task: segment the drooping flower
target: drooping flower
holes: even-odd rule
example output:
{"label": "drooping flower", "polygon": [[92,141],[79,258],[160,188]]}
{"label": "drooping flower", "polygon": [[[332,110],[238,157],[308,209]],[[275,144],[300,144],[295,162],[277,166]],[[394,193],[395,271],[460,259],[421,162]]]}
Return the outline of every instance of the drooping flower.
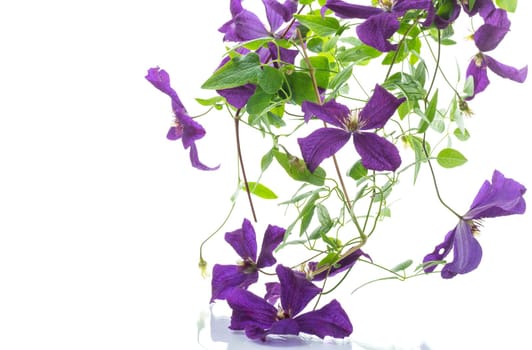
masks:
{"label": "drooping flower", "polygon": [[516,82],[522,83],[526,80],[528,71],[528,66],[524,66],[523,68],[519,69],[503,64],[486,54],[479,52],[470,62],[466,71],[466,75],[467,77],[471,76],[474,83],[474,90],[473,95],[466,98],[466,100],[471,100],[479,93],[486,89],[490,82],[487,71],[488,68],[494,73],[501,77],[509,79]]}
{"label": "drooping flower", "polygon": [[495,5],[494,5],[492,0],[475,0],[473,5],[470,9],[470,1],[473,1],[471,0],[460,0],[460,2],[465,12],[471,17],[477,14],[477,13],[481,15],[482,16],[484,16],[495,8]]}
{"label": "drooping flower", "polygon": [[379,0],[380,8],[370,6],[351,4],[341,0],[327,0],[324,8],[331,9],[339,18],[354,18],[365,19],[365,21],[357,26],[356,30],[359,38],[362,42],[377,49],[382,52],[392,51],[397,49],[397,44],[391,44],[388,40],[399,29],[400,25],[398,18],[402,16],[409,10],[423,10],[427,11],[427,17],[422,25],[428,26],[432,21],[434,8],[431,0]]}
{"label": "drooping flower", "polygon": [[273,225],[269,225],[265,232],[260,253],[257,259],[257,248],[256,235],[250,220],[244,219],[242,228],[236,230],[225,234],[225,239],[233,248],[242,259],[239,265],[223,265],[217,264],[213,267],[212,288],[211,302],[217,299],[225,299],[232,289],[237,288],[245,288],[258,281],[258,270],[262,268],[271,266],[275,264],[276,260],[273,256],[273,251],[281,242],[284,236],[285,229]]}
{"label": "drooping flower", "polygon": [[233,289],[226,299],[232,310],[231,322],[229,328],[235,330],[244,330],[248,338],[266,340],[267,335],[273,334],[282,335],[296,335],[303,333],[315,335],[321,338],[328,336],[339,338],[344,338],[352,333],[353,327],[346,313],[337,301],[333,300],[320,309],[300,314],[310,301],[322,290],[306,279],[305,275],[279,264],[276,269],[280,284],[280,307],[276,308],[263,298],[243,289]]}
{"label": "drooping flower", "polygon": [[371,257],[360,249],[357,249],[339,260],[333,265],[329,268],[321,272],[317,272],[318,262],[309,262],[308,265],[310,279],[314,281],[321,281],[327,278],[331,277],[352,267],[361,256],[363,256],[371,260]]}
{"label": "drooping flower", "polygon": [[351,113],[348,107],[333,100],[321,105],[306,101],[302,105],[302,109],[305,114],[305,120],[308,121],[312,115],[336,127],[336,128],[325,127],[316,130],[306,137],[297,139],[303,158],[309,170],[313,172],[325,158],[332,156],[346,144],[352,136],[355,148],[360,156],[362,164],[368,169],[380,171],[388,170],[393,171],[397,169],[401,163],[399,152],[394,144],[382,137],[369,130],[382,128],[393,114],[405,98],[397,98],[379,85],[376,85],[373,94],[363,109],[359,112]]}
{"label": "drooping flower", "polygon": [[170,97],[175,118],[174,123],[168,131],[167,138],[172,141],[181,139],[185,149],[190,149],[190,158],[192,166],[201,170],[215,170],[220,166],[212,167],[207,166],[200,162],[197,149],[195,142],[205,136],[205,131],[203,127],[192,118],[188,114],[185,108],[181,102],[175,90],[171,87],[169,74],[165,70],[158,67],[154,67],[149,69],[145,78],[155,87]]}
{"label": "drooping flower", "polygon": [[[433,252],[425,256],[423,263],[443,260],[453,249],[453,261],[446,263],[441,272],[442,278],[451,278],[458,274],[465,274],[477,268],[482,258],[482,249],[475,236],[479,231],[481,219],[525,213],[526,205],[523,195],[527,191],[524,186],[512,179],[507,178],[496,169],[492,176],[492,183],[486,180],[480,189],[467,213],[461,217],[456,227],[447,234],[443,242],[435,247]],[[424,272],[433,272],[436,265],[427,264]]]}

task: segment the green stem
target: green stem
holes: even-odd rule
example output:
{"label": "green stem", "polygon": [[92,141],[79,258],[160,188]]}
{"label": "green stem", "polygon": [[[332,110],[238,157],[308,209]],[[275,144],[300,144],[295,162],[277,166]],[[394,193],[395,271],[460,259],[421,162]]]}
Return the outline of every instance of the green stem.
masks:
{"label": "green stem", "polygon": [[238,109],[236,114],[234,118],[235,126],[235,135],[237,148],[237,152],[241,170],[244,183],[250,207],[254,221],[257,222],[257,217],[255,211],[247,177],[244,165],[241,147],[240,138],[239,124],[240,118],[240,113],[241,109]]}

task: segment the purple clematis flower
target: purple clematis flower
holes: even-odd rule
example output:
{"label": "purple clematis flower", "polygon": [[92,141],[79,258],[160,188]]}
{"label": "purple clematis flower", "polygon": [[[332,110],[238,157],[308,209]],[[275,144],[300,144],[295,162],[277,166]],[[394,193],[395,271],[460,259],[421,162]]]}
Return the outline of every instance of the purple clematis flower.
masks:
{"label": "purple clematis flower", "polygon": [[323,271],[315,274],[316,269],[318,264],[317,262],[309,262],[308,266],[310,278],[314,281],[321,281],[327,278],[331,277],[352,267],[361,256],[363,256],[371,260],[371,257],[360,249],[355,250],[355,251],[339,260],[332,266],[330,268]]}
{"label": "purple clematis flower", "polygon": [[275,264],[276,260],[273,256],[273,251],[281,242],[284,236],[285,229],[271,225],[268,226],[264,235],[261,251],[257,259],[257,248],[256,235],[253,227],[249,220],[244,219],[242,228],[225,234],[225,239],[234,249],[243,260],[239,265],[221,265],[217,264],[213,267],[212,290],[211,303],[216,299],[224,300],[233,288],[245,288],[258,281],[258,270],[262,268],[271,266]]}
{"label": "purple clematis flower", "polygon": [[227,296],[227,301],[233,311],[229,328],[235,330],[244,330],[248,338],[266,340],[267,335],[273,334],[284,335],[297,335],[303,333],[315,335],[321,338],[328,336],[339,338],[343,338],[352,334],[353,328],[346,313],[338,302],[334,300],[320,309],[300,314],[300,313],[315,296],[322,290],[306,279],[304,273],[296,272],[285,266],[278,265],[276,270],[280,283],[280,308],[276,308],[264,299],[244,289],[235,289]]}
{"label": "purple clematis flower", "polygon": [[475,0],[475,1],[470,11],[469,1],[471,0],[460,0],[460,2],[465,12],[471,17],[477,14],[477,13],[481,15],[483,17],[488,13],[495,9],[495,5],[494,5],[492,0]]}
{"label": "purple clematis flower", "polygon": [[[446,235],[444,241],[435,247],[433,252],[425,256],[423,263],[442,260],[453,250],[454,260],[443,267],[440,275],[444,278],[451,278],[458,274],[465,274],[477,268],[481,260],[482,254],[482,249],[475,236],[479,231],[481,219],[525,213],[526,205],[523,196],[526,191],[526,187],[515,181],[506,177],[495,169],[492,178],[492,183],[485,181],[474,200],[468,212],[460,218],[458,225]],[[423,269],[427,272],[433,272],[437,265],[430,265]]]}
{"label": "purple clematis flower", "polygon": [[230,5],[230,10],[233,18],[220,27],[219,31],[224,34],[223,41],[242,42],[267,37],[274,37],[277,30],[281,27],[283,23],[287,22],[292,19],[293,14],[297,11],[298,4],[296,0],[287,0],[282,4],[275,0],[262,0],[266,11],[266,15],[270,28],[268,31],[256,14],[243,8],[242,4],[242,0],[231,0]]}
{"label": "purple clematis flower", "polygon": [[170,127],[166,137],[170,140],[176,140],[181,139],[185,149],[190,148],[190,159],[193,167],[202,170],[214,170],[220,167],[209,167],[200,162],[195,142],[203,137],[206,133],[203,127],[189,116],[185,108],[181,102],[175,90],[170,85],[170,81],[169,74],[164,70],[156,67],[149,69],[145,78],[155,87],[170,97],[172,102],[172,108],[175,115],[174,125]]}
{"label": "purple clematis flower", "polygon": [[401,165],[401,159],[398,150],[394,144],[373,132],[368,132],[367,130],[382,128],[393,114],[405,98],[397,98],[381,86],[376,85],[373,94],[363,109],[358,113],[351,113],[348,107],[333,100],[321,105],[306,101],[302,105],[302,109],[305,114],[305,120],[308,121],[312,115],[336,127],[332,128],[325,127],[316,130],[306,137],[297,139],[303,158],[309,170],[313,172],[325,158],[332,156],[346,144],[352,136],[355,148],[361,157],[362,164],[368,169],[380,171],[388,170],[394,171]]}
{"label": "purple clematis flower", "polygon": [[471,100],[479,93],[485,90],[490,83],[487,71],[488,68],[494,73],[504,78],[507,78],[516,82],[522,83],[527,79],[528,66],[518,69],[501,63],[490,56],[480,52],[471,60],[466,72],[467,77],[471,76],[473,78],[474,86],[474,90],[473,95],[466,98],[466,100]]}
{"label": "purple clematis flower", "polygon": [[353,18],[366,19],[363,23],[358,25],[356,29],[359,39],[364,43],[377,49],[382,52],[392,51],[397,49],[397,44],[391,44],[388,40],[399,29],[400,25],[398,18],[402,16],[409,10],[423,10],[427,11],[427,17],[423,25],[427,26],[431,24],[434,16],[434,8],[431,0],[379,0],[381,8],[347,3],[341,0],[327,0],[324,7],[333,11],[338,17],[345,18]]}

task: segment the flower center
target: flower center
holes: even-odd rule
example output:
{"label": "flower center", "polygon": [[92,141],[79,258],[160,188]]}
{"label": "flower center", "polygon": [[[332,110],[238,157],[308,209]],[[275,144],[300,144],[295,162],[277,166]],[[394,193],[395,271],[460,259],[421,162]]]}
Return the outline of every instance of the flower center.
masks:
{"label": "flower center", "polygon": [[394,4],[395,0],[379,0],[378,2],[380,7],[386,11],[391,12],[392,9]]}
{"label": "flower center", "polygon": [[474,220],[470,220],[467,222],[471,229],[473,236],[479,236],[480,234],[480,230],[482,226],[482,221],[479,219],[472,219]]}
{"label": "flower center", "polygon": [[483,65],[484,60],[484,56],[483,54],[479,52],[479,53],[475,55],[474,60],[476,66],[478,67],[482,67]]}
{"label": "flower center", "polygon": [[290,318],[291,316],[289,312],[285,311],[281,308],[279,307],[278,311],[276,316],[277,320],[281,320]]}
{"label": "flower center", "polygon": [[364,123],[359,120],[359,109],[352,111],[347,120],[345,125],[347,130],[351,132],[357,132],[362,126],[363,128],[363,124]]}
{"label": "flower center", "polygon": [[256,272],[257,271],[257,267],[255,262],[250,258],[246,258],[245,260],[239,262],[238,265],[242,267],[243,272],[247,274]]}

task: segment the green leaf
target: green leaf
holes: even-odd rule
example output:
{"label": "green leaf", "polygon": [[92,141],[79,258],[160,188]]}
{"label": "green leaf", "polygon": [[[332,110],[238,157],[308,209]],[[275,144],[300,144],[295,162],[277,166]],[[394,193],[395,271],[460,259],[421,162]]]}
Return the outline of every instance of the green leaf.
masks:
{"label": "green leaf", "polygon": [[338,259],[339,257],[339,253],[337,252],[330,252],[332,253],[328,253],[317,265],[317,268],[319,268],[323,266],[330,266],[334,264]]}
{"label": "green leaf", "polygon": [[[248,185],[251,193],[261,198],[266,199],[274,199],[278,198],[276,194],[271,190],[267,187],[259,183],[253,182],[248,182]],[[245,185],[242,185],[242,188],[245,192],[246,188]]]}
{"label": "green leaf", "polygon": [[474,93],[474,81],[472,76],[468,76],[466,79],[463,90],[465,95],[464,97],[469,97],[473,95]]}
{"label": "green leaf", "polygon": [[327,207],[321,204],[317,204],[316,206],[318,215],[318,219],[321,225],[326,226],[332,226],[333,223],[328,212]]}
{"label": "green leaf", "polygon": [[270,66],[263,66],[261,73],[258,76],[258,84],[266,93],[270,94],[274,94],[281,88],[283,81],[283,74],[279,70],[274,68]]}
{"label": "green leaf", "polygon": [[396,272],[403,271],[405,270],[413,264],[413,260],[409,259],[399,264],[393,268],[392,267],[391,271]]}
{"label": "green leaf", "polygon": [[[314,74],[315,76],[317,85],[322,88],[326,89],[328,86],[330,71],[329,66],[329,62],[327,58],[323,56],[314,56],[309,58],[310,62],[312,66],[315,70]],[[304,67],[308,68],[304,62]]]}
{"label": "green leaf", "polygon": [[311,30],[315,33],[320,36],[328,36],[333,34],[337,32],[340,27],[340,23],[336,18],[332,17],[323,17],[320,15],[294,15],[294,19],[295,18],[302,24]]}
{"label": "green leaf", "polygon": [[354,180],[358,180],[366,176],[368,172],[368,170],[362,165],[361,161],[357,161],[351,168],[348,173],[348,176],[354,179]]}
{"label": "green leaf", "polygon": [[208,99],[196,98],[196,100],[200,105],[205,106],[211,106],[223,103],[224,99],[224,98],[220,96],[216,96]]}
{"label": "green leaf", "polygon": [[516,0],[496,0],[496,2],[497,6],[509,12],[510,12],[514,13],[516,10],[518,1]]}
{"label": "green leaf", "polygon": [[364,44],[361,44],[351,48],[338,52],[337,59],[343,64],[352,63],[361,65],[366,64],[372,59],[378,57],[383,53],[374,48]]}
{"label": "green leaf", "polygon": [[437,161],[442,167],[447,168],[451,168],[455,167],[460,166],[467,162],[467,159],[458,151],[454,149],[450,148],[445,148],[439,152],[437,157]]}
{"label": "green leaf", "polygon": [[271,164],[273,160],[274,156],[273,149],[269,151],[261,158],[261,171],[264,172]]}
{"label": "green leaf", "polygon": [[352,72],[353,63],[349,65],[343,69],[332,78],[329,84],[329,88],[333,90],[333,91],[337,91],[340,87],[350,79]]}
{"label": "green leaf", "polygon": [[467,129],[460,130],[462,129],[458,128],[457,128],[454,130],[454,134],[457,139],[461,141],[467,141],[470,137],[470,135]]}
{"label": "green leaf", "polygon": [[262,70],[259,56],[255,53],[248,53],[247,55],[234,57],[224,65],[215,71],[213,75],[202,85],[202,89],[224,89],[241,86],[250,83],[257,83],[258,77]]}
{"label": "green leaf", "polygon": [[303,208],[297,220],[296,219],[296,223],[299,218],[301,219],[300,232],[300,236],[306,231],[312,220],[316,206],[315,202],[319,199],[319,195],[318,193],[314,193],[309,199]]}
{"label": "green leaf", "polygon": [[323,185],[326,174],[324,170],[319,167],[312,174],[308,169],[304,161],[296,157],[281,152],[277,150],[274,150],[274,157],[287,173],[294,180],[306,182],[314,185],[319,186]]}
{"label": "green leaf", "polygon": [[425,132],[430,124],[433,122],[436,113],[438,98],[438,91],[437,89],[433,96],[428,105],[424,114],[424,118],[421,120],[420,125],[418,128],[418,132],[421,133]]}
{"label": "green leaf", "polygon": [[246,111],[251,115],[260,115],[264,110],[270,106],[270,102],[273,96],[272,94],[269,94],[259,87],[257,87],[253,95],[249,99],[246,105]]}
{"label": "green leaf", "polygon": [[288,82],[291,90],[291,95],[292,99],[296,104],[301,105],[305,101],[317,102],[316,95],[313,86],[312,81],[308,73],[304,72],[295,72],[286,76]]}

